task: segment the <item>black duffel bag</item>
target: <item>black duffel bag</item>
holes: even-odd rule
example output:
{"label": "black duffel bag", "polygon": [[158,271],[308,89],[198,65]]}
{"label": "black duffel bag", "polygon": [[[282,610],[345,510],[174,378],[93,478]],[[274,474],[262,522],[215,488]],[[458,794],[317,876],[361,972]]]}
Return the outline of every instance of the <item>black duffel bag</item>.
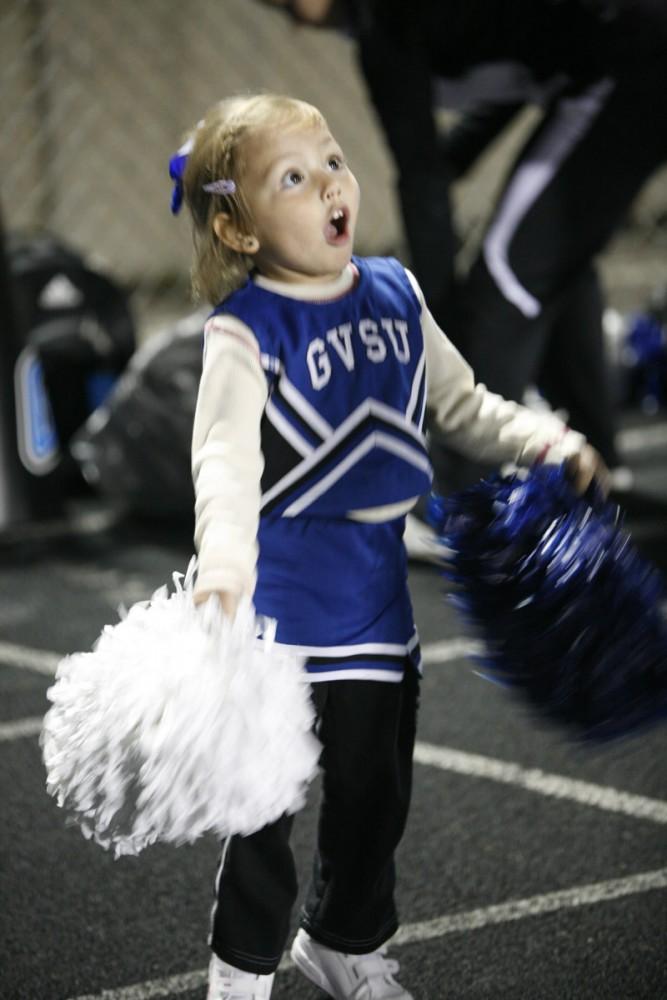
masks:
{"label": "black duffel bag", "polygon": [[26,356],[38,357],[62,455],[66,454],[67,443],[93,410],[104,400],[135,350],[135,328],[127,296],[117,283],[59,240],[47,234],[29,235],[11,232],[7,238],[7,254],[16,309],[26,337]]}
{"label": "black duffel bag", "polygon": [[179,320],[163,331],[152,335],[137,351],[104,404],[94,412],[72,441],[70,447],[86,481],[103,495],[144,516],[190,520],[193,516],[194,496],[190,467],[192,429],[203,354],[203,330],[208,309]]}

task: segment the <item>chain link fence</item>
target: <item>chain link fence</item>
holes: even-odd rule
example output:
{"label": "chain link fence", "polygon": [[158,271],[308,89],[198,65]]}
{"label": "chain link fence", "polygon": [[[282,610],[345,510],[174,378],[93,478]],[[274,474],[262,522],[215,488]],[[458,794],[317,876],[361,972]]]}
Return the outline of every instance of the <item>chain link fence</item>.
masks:
{"label": "chain link fence", "polygon": [[[183,134],[208,106],[225,94],[266,89],[295,94],[320,106],[347,152],[362,186],[363,198],[357,248],[362,253],[405,252],[394,190],[392,165],[357,70],[352,42],[341,35],[295,25],[281,14],[251,0],[119,0],[102,5],[89,0],[0,0],[0,200],[9,230],[46,229],[65,240],[130,290],[141,337],[191,308],[188,289],[190,242],[187,220],[170,216],[167,162]],[[601,260],[611,298],[622,308],[641,304],[648,291],[663,279],[667,250],[667,171],[661,171],[640,195],[626,226]],[[530,120],[530,111],[454,191],[455,212],[468,256],[490,211],[506,165]]]}

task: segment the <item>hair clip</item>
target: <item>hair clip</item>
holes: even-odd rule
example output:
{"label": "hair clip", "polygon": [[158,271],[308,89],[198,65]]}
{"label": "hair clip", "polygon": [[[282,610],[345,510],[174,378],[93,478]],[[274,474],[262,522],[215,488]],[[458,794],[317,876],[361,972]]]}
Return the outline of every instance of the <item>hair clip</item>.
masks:
{"label": "hair clip", "polygon": [[230,195],[235,193],[236,189],[236,185],[234,181],[229,179],[220,179],[203,185],[203,190],[211,194]]}
{"label": "hair clip", "polygon": [[[171,202],[171,210],[174,215],[178,214],[182,206],[183,198],[183,177],[189,157],[193,149],[195,137],[193,133],[171,158],[169,162],[169,174],[174,183]],[[211,194],[230,195],[234,194],[236,190],[236,185],[234,181],[229,179],[220,179],[203,185],[203,190]],[[201,127],[203,120],[197,124],[195,131]]]}

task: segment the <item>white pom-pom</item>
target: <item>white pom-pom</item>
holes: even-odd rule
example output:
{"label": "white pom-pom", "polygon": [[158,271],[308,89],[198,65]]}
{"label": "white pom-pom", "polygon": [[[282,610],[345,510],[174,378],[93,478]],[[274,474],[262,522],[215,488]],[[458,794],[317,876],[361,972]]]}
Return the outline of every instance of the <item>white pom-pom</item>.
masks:
{"label": "white pom-pom", "polygon": [[303,662],[274,643],[275,623],[257,618],[249,600],[240,606],[233,620],[225,617],[215,596],[198,608],[192,600],[193,563],[184,579],[175,573],[175,593],[161,587],[148,601],[135,604],[116,626],[106,626],[91,652],[74,654],[61,661],[48,696],[53,704],[45,716],[41,739],[49,792],[78,821],[84,834],[118,855],[136,854],[154,841],[190,843],[208,831],[223,837],[250,834],[286,812],[296,812],[303,804],[308,783],[316,772],[320,746],[312,732],[314,714]]}

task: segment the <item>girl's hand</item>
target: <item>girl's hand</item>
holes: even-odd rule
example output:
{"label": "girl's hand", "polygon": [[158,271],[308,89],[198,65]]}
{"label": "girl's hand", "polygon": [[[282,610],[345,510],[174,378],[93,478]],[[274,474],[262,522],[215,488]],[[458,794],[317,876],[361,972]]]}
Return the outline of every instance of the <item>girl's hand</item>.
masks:
{"label": "girl's hand", "polygon": [[221,606],[223,611],[228,618],[233,618],[236,612],[238,604],[238,596],[229,592],[219,591],[205,591],[196,593],[195,592],[194,599],[195,606],[205,603],[212,595],[216,596]]}
{"label": "girl's hand", "polygon": [[585,444],[581,451],[567,460],[567,471],[571,478],[575,490],[579,495],[583,495],[594,479],[605,498],[609,491],[609,470],[597,450],[589,444]]}

